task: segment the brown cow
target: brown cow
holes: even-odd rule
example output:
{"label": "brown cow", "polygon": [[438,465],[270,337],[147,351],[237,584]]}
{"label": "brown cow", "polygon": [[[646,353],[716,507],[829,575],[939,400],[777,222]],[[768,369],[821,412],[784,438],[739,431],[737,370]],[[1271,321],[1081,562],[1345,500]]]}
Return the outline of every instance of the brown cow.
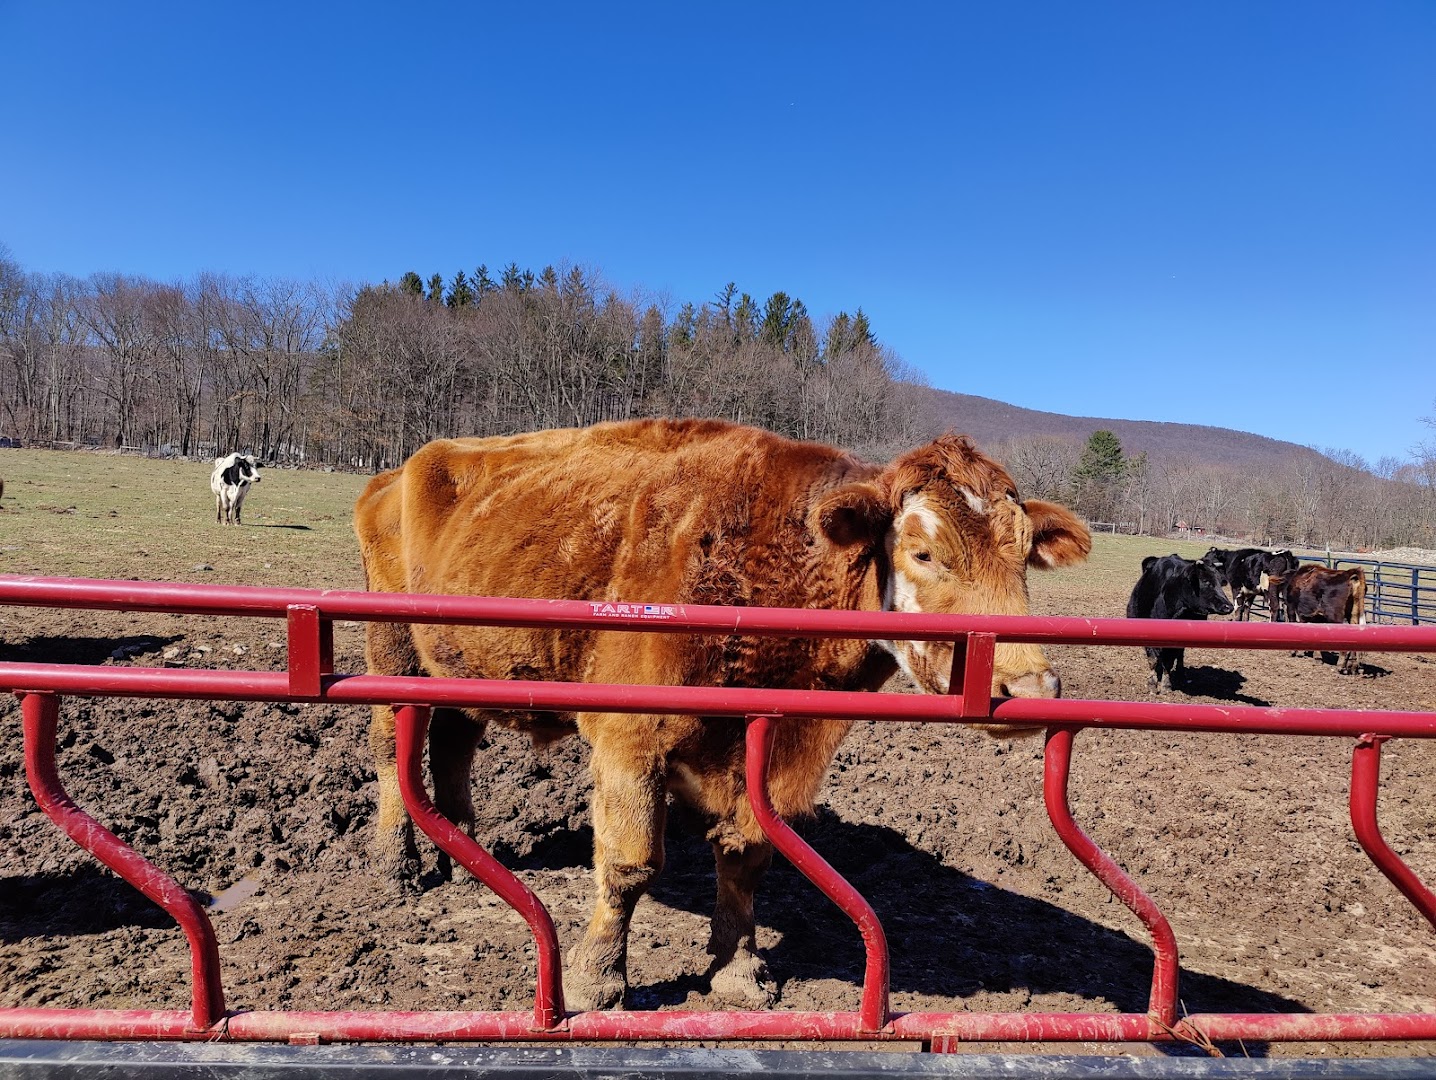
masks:
{"label": "brown cow", "polygon": [[[718,421],[645,420],[503,437],[433,441],[400,468],[375,477],[357,502],[355,523],[370,590],[593,600],[963,613],[1027,613],[1026,570],[1079,563],[1091,549],[1088,530],[1063,506],[1019,500],[1009,474],[962,437],[945,436],[880,468],[835,449]],[[537,742],[577,731],[592,745],[595,907],[585,935],[566,962],[565,994],[569,1008],[605,1008],[620,1002],[626,989],[626,934],[635,905],[661,867],[667,795],[693,807],[707,823],[717,865],[718,895],[711,925],[711,987],[721,996],[755,1006],[771,1003],[774,988],[756,951],[752,894],[772,855],[745,795],[743,724],[688,716],[497,714],[440,709],[433,714],[429,748],[437,808],[472,831],[470,764],[488,719],[533,733]],[[371,673],[658,684],[873,690],[901,665],[926,692],[945,693],[953,657],[952,644],[581,632],[370,623],[366,653]],[[771,802],[785,818],[810,812],[848,721],[779,724],[771,768]],[[376,707],[370,736],[380,784],[376,862],[400,878],[416,873],[418,853],[397,785],[393,711]],[[991,689],[998,695],[1055,697],[1061,684],[1036,646],[999,644]]]}
{"label": "brown cow", "polygon": [[[1365,625],[1365,571],[1359,566],[1346,570],[1337,570],[1314,564],[1299,567],[1288,575],[1273,575],[1268,578],[1267,600],[1273,619],[1297,622],[1337,623],[1341,622]],[[1346,652],[1343,656],[1339,671],[1345,675],[1357,671],[1357,652]]]}

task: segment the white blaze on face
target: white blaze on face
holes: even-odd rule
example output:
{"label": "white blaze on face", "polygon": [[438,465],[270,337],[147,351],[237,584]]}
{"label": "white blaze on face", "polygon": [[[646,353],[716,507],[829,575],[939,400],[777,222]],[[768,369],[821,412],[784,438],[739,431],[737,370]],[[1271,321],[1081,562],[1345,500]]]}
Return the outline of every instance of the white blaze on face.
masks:
{"label": "white blaze on face", "polygon": [[[919,554],[937,537],[940,519],[920,495],[909,495],[886,537],[889,573],[883,610],[918,613],[923,610],[919,597]],[[906,641],[881,641],[880,645],[893,655],[906,675],[925,689],[946,693],[950,669],[950,659],[945,667],[934,654],[939,650],[950,653],[950,645],[942,643]],[[939,680],[941,686],[933,688],[930,678],[923,678],[918,669],[929,672]],[[981,502],[969,495],[969,501]]]}

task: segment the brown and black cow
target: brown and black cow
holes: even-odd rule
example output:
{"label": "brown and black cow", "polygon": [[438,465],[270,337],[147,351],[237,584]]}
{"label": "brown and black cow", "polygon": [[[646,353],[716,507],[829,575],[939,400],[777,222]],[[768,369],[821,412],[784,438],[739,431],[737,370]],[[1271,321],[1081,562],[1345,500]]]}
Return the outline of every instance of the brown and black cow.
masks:
{"label": "brown and black cow", "polygon": [[[648,420],[502,437],[433,441],[400,468],[375,477],[357,502],[355,523],[370,590],[591,600],[961,613],[1027,613],[1026,567],[1050,568],[1080,562],[1091,548],[1088,530],[1065,507],[1019,498],[1009,474],[962,437],[946,436],[878,467],[842,451],[724,422]],[[452,820],[472,828],[470,766],[486,722],[494,720],[547,739],[577,730],[592,746],[595,900],[591,922],[566,962],[565,995],[570,1009],[606,1008],[620,1002],[626,989],[626,936],[635,905],[662,866],[666,799],[671,795],[706,819],[717,865],[718,897],[711,925],[711,986],[723,997],[754,1006],[770,1003],[774,992],[754,943],[753,893],[772,853],[746,798],[742,724],[697,717],[605,714],[521,715],[438,709],[433,716],[429,745],[436,806]],[[954,648],[950,643],[718,637],[370,623],[366,655],[371,673],[654,684],[874,690],[900,666],[927,692],[946,692]],[[849,722],[825,721],[778,726],[771,768],[771,802],[785,818],[809,813]],[[398,791],[393,711],[376,707],[370,737],[380,782],[376,861],[392,875],[413,874],[419,853]],[[994,695],[1056,697],[1061,683],[1036,646],[999,644],[992,687]]]}
{"label": "brown and black cow", "polygon": [[[1341,571],[1310,563],[1286,575],[1272,575],[1268,581],[1268,605],[1275,618],[1293,622],[1350,623],[1365,626],[1365,573],[1360,566]],[[1339,670],[1346,675],[1357,671],[1357,652],[1348,652],[1343,654]]]}

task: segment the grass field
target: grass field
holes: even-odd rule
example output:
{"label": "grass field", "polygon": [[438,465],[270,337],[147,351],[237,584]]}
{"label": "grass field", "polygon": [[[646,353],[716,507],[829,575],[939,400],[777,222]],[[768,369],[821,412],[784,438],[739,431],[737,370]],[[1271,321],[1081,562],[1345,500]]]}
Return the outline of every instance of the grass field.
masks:
{"label": "grass field", "polygon": [[[353,503],[368,480],[368,475],[269,469],[245,502],[243,527],[216,525],[207,462],[157,461],[133,455],[21,449],[0,451],[0,474],[7,486],[0,507],[0,572],[167,581],[200,581],[278,586],[357,589],[364,584],[351,522]],[[1175,552],[1194,558],[1204,553],[1208,544],[1099,533],[1087,564],[1055,573],[1030,574],[1035,610],[1080,607],[1084,598],[1108,597],[1129,588],[1143,556]]]}
{"label": "grass field", "polygon": [[352,507],[368,476],[314,471],[266,469],[244,505],[245,524],[239,527],[216,525],[209,463],[151,459],[130,455],[34,450],[0,450],[0,476],[5,480],[5,496],[0,505],[0,572],[174,581],[203,581],[301,587],[362,588],[362,577],[352,525]]}

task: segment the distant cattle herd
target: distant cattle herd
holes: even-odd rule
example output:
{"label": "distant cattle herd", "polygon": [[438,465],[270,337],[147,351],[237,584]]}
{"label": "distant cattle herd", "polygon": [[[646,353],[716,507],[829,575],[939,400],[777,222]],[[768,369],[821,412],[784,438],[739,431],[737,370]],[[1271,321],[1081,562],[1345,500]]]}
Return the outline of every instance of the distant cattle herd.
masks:
{"label": "distant cattle herd", "polygon": [[[1230,550],[1213,547],[1199,560],[1191,561],[1174,554],[1162,557],[1150,556],[1143,560],[1141,574],[1131,593],[1126,613],[1128,618],[1167,618],[1204,620],[1209,616],[1235,613],[1238,620],[1248,620],[1256,598],[1264,597],[1272,621],[1312,622],[1365,624],[1365,575],[1361,567],[1340,571],[1313,564],[1302,566],[1292,551],[1249,548]],[[1157,694],[1173,689],[1173,680],[1184,681],[1183,648],[1148,648],[1146,653],[1151,672],[1148,686]],[[1346,652],[1338,670],[1343,673],[1356,672],[1356,652]]]}

